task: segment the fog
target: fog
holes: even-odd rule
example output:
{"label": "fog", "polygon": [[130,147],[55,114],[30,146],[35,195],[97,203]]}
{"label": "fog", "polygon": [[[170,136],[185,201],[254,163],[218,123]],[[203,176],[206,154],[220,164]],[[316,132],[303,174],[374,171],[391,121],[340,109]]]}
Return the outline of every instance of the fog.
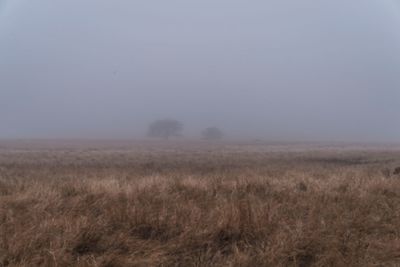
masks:
{"label": "fog", "polygon": [[173,118],[185,123],[185,137],[196,137],[203,128],[209,126],[219,126],[230,137],[276,140],[360,141],[400,142],[400,2],[396,0],[277,0],[273,1],[199,0],[172,0],[166,1],[140,0],[0,0],[0,138],[139,138],[145,135],[148,123],[161,118]]}

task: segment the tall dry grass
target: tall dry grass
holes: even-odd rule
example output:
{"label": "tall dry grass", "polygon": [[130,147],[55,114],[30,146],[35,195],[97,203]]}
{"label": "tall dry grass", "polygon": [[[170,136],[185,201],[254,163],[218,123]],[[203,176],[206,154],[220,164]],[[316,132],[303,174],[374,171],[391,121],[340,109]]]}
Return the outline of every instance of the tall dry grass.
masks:
{"label": "tall dry grass", "polygon": [[395,167],[400,165],[400,152],[391,152],[326,150],[301,152],[271,152],[222,146],[217,148],[158,150],[153,148],[119,150],[103,149],[87,149],[21,150],[3,149],[0,154],[0,266],[400,266],[400,177],[392,173]]}

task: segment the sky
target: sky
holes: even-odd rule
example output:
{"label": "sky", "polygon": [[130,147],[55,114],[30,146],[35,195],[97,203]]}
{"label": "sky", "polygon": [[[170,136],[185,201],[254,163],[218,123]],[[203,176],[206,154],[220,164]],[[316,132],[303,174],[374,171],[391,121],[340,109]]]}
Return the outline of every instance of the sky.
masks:
{"label": "sky", "polygon": [[162,118],[174,118],[185,124],[185,136],[196,136],[204,127],[217,126],[224,130],[227,136],[279,140],[357,141],[400,142],[400,0],[203,0],[36,0],[0,0],[0,138],[133,138],[144,136],[149,122]]}

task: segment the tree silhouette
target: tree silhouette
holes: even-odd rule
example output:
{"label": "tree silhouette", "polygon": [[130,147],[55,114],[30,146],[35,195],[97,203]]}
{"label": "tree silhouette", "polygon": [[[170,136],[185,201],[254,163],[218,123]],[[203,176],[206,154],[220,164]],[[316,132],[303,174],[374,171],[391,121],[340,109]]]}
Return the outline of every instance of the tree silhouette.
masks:
{"label": "tree silhouette", "polygon": [[183,124],[180,122],[176,120],[172,119],[163,119],[161,120],[157,120],[152,123],[149,125],[148,134],[149,137],[156,137],[160,138],[169,139],[169,137],[176,136],[180,136],[183,129]]}

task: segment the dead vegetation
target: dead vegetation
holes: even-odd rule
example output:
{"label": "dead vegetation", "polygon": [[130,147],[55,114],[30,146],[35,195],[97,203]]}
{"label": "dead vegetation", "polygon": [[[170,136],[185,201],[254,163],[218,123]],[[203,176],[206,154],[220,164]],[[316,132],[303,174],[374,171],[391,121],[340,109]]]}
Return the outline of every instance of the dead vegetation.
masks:
{"label": "dead vegetation", "polygon": [[215,148],[158,151],[153,148],[133,150],[86,149],[32,150],[3,150],[0,154],[0,266],[395,266],[400,265],[400,178],[395,174],[400,158],[400,152],[309,151],[305,152],[276,152],[243,150],[219,147]]}

